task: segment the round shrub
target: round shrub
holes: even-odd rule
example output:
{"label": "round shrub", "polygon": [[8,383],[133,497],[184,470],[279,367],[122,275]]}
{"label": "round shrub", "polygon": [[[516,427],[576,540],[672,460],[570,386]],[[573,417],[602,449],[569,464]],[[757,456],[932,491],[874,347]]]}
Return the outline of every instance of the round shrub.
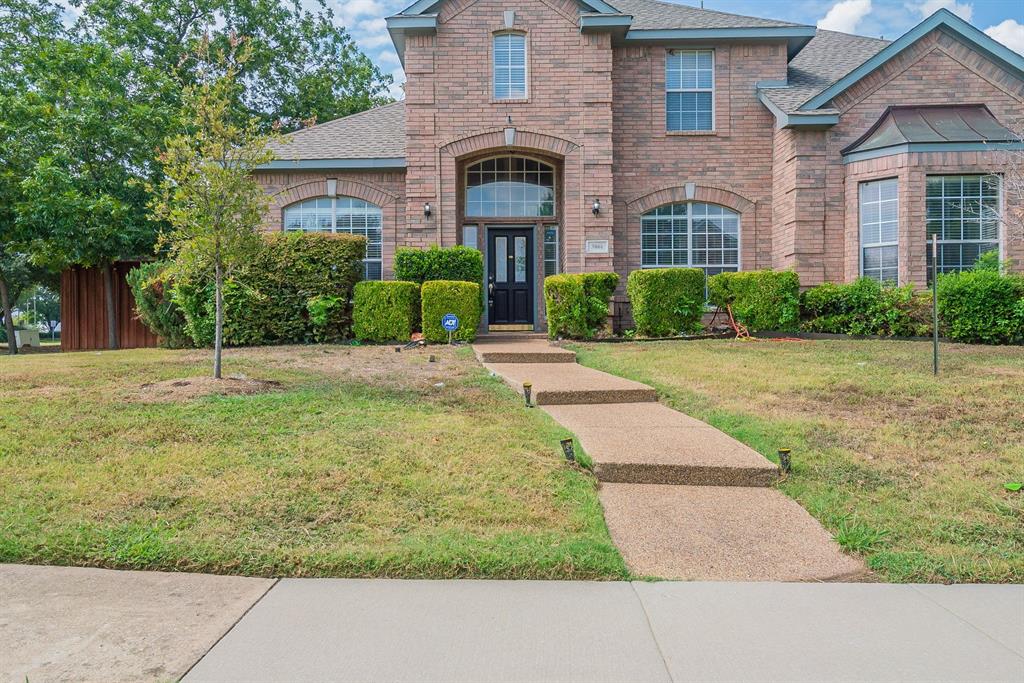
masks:
{"label": "round shrub", "polygon": [[795,272],[763,270],[717,274],[708,279],[709,297],[712,304],[722,307],[731,306],[733,314],[737,321],[751,330],[768,330],[791,331],[796,330],[799,322],[799,277]]}
{"label": "round shrub", "polygon": [[640,269],[632,271],[627,278],[627,289],[637,334],[652,337],[670,336],[698,330],[704,309],[705,295],[705,276],[703,270],[691,268],[662,268],[658,269]]}
{"label": "round shrub", "polygon": [[443,316],[450,313],[459,317],[460,327],[452,335],[452,340],[473,341],[480,321],[481,311],[481,286],[477,283],[458,281],[435,280],[423,283],[421,290],[422,329],[424,337],[427,341],[438,343],[447,342],[449,338],[447,330],[442,327],[441,322]]}
{"label": "round shrub", "polygon": [[353,331],[355,338],[370,342],[408,341],[416,329],[420,315],[420,287],[417,283],[401,281],[365,281],[356,284],[353,312]]}
{"label": "round shrub", "polygon": [[553,338],[560,336],[572,338],[592,338],[606,324],[608,315],[608,300],[614,292],[618,282],[618,275],[614,273],[596,272],[590,273],[556,275],[545,278],[544,290],[549,336]]}

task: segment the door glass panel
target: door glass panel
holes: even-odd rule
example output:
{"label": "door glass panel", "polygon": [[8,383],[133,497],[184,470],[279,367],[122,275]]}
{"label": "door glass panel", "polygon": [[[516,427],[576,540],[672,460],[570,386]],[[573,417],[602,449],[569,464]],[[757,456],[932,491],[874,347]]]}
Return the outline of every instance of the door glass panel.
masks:
{"label": "door glass panel", "polygon": [[517,236],[514,238],[515,258],[515,282],[520,283],[526,282],[527,260],[527,251],[526,247],[527,239],[525,236]]}
{"label": "door glass panel", "polygon": [[503,236],[495,236],[495,260],[496,282],[505,284],[508,280],[508,252],[507,237]]}

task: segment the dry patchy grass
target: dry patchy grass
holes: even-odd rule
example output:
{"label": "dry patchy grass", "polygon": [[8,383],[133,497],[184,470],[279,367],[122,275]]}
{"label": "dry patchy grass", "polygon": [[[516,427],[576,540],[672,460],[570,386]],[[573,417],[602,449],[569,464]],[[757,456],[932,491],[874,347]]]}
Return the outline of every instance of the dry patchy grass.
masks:
{"label": "dry patchy grass", "polygon": [[[477,365],[468,349],[435,348],[395,354],[393,347],[310,346],[227,350],[224,373],[270,384],[272,390],[207,396],[209,358],[206,352],[154,350],[26,356],[0,359],[0,562],[49,563],[266,575],[555,578],[617,578],[626,570],[606,531],[591,476],[561,463],[557,440],[566,434],[542,412],[525,410],[513,393]],[[177,390],[170,401],[152,402],[153,386]]]}
{"label": "dry patchy grass", "polygon": [[1004,483],[1024,480],[1024,348],[942,345],[942,374],[936,379],[931,372],[931,347],[928,343],[871,341],[748,342],[715,340],[711,341],[579,346],[580,362],[657,386],[666,403],[716,426],[775,460],[775,449],[786,446],[794,448],[794,474],[780,486],[832,530],[845,548],[862,553],[881,577],[895,581],[966,582],[971,581],[1024,582],[1024,494],[1005,491]]}

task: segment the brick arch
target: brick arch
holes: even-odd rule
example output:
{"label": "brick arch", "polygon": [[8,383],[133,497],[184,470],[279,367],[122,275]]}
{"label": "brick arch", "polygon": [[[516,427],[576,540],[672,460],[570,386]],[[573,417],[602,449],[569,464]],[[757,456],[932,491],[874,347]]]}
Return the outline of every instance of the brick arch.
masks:
{"label": "brick arch", "polygon": [[638,216],[662,205],[692,201],[720,205],[730,209],[742,215],[752,210],[755,206],[754,202],[732,191],[717,187],[697,185],[694,188],[694,194],[692,198],[687,198],[686,185],[674,185],[650,192],[627,202],[628,211],[631,216]]}
{"label": "brick arch", "polygon": [[[289,186],[272,196],[269,208],[271,212],[279,212],[289,205],[309,199],[327,196],[327,177],[320,179],[306,181]],[[341,196],[348,196],[363,200],[382,208],[398,200],[398,196],[370,183],[337,177],[336,195]]]}
{"label": "brick arch", "polygon": [[534,130],[516,129],[515,144],[510,146],[506,144],[503,128],[494,128],[447,140],[439,148],[441,153],[451,158],[459,159],[492,150],[528,152],[539,152],[562,158],[566,157],[579,148],[579,144],[573,140]]}

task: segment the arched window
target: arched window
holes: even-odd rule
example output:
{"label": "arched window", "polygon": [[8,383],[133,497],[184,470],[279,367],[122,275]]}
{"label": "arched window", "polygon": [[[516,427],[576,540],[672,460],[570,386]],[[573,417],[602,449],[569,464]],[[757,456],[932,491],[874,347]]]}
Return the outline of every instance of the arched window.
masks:
{"label": "arched window", "polygon": [[526,74],[526,37],[518,33],[501,33],[494,36],[492,49],[493,69],[493,88],[494,98],[498,100],[515,99],[525,99],[527,95]]}
{"label": "arched window", "polygon": [[506,156],[483,160],[468,167],[466,171],[466,217],[542,217],[555,216],[555,172],[552,166],[536,160],[522,157]]}
{"label": "arched window", "polygon": [[382,280],[382,211],[378,206],[356,198],[340,196],[335,198],[325,197],[311,199],[288,206],[284,210],[284,230],[289,231],[312,231],[346,233],[364,236],[367,240],[364,276],[367,280]]}
{"label": "arched window", "polygon": [[740,225],[739,214],[727,208],[712,204],[689,202],[661,206],[641,216],[641,267],[691,267],[703,269],[707,275],[739,271],[739,235]]}

